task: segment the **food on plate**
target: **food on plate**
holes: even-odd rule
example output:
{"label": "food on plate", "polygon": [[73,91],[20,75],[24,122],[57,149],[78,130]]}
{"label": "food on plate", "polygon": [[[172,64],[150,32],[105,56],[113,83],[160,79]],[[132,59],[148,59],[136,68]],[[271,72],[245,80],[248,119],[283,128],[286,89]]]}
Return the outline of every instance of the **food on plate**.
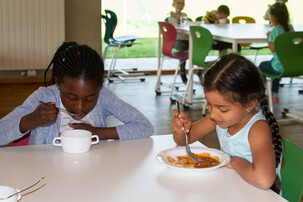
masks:
{"label": "food on plate", "polygon": [[[199,163],[195,163],[188,155],[178,156],[177,156],[174,158],[170,156],[167,156],[167,160],[170,164],[175,165],[180,165],[183,167],[188,168],[192,167],[197,168],[207,168],[216,166],[220,164],[221,163],[218,156],[213,156],[210,154],[206,152],[198,154],[193,153],[195,154],[193,155],[197,158],[198,162]],[[175,159],[176,158],[178,159]]]}

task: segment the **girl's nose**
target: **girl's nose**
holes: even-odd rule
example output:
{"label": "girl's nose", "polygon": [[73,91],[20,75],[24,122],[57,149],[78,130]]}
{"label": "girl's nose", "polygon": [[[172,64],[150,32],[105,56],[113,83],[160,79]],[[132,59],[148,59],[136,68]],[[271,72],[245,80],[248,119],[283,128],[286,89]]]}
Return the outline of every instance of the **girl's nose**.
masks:
{"label": "girl's nose", "polygon": [[74,108],[75,112],[75,113],[79,113],[80,114],[83,110],[83,106],[84,108],[83,103],[84,102],[81,101],[77,102],[77,103]]}

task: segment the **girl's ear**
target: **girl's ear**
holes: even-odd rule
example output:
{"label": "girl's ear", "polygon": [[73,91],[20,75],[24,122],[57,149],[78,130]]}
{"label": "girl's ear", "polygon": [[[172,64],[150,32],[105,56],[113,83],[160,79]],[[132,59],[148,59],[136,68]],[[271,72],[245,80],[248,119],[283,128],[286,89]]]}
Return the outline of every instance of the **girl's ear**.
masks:
{"label": "girl's ear", "polygon": [[254,100],[250,102],[247,106],[248,110],[251,111],[257,106],[258,102],[257,98],[256,100],[255,98]]}

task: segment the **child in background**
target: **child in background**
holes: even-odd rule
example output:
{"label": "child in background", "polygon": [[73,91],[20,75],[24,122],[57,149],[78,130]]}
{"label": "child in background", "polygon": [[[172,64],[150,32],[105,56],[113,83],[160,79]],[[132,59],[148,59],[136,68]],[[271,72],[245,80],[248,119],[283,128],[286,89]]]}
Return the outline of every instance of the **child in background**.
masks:
{"label": "child in background", "polygon": [[[113,139],[128,140],[148,137],[153,134],[153,126],[138,110],[121,100],[105,87],[103,86],[104,76],[104,65],[100,56],[96,51],[85,45],[79,45],[74,42],[71,42],[60,45],[46,71],[52,66],[51,86],[45,87],[41,87],[28,97],[26,101],[0,120],[1,135],[0,136],[0,145],[5,145],[25,135],[31,130],[29,144],[52,144],[53,138],[59,136],[59,132],[72,129],[84,129],[90,131],[94,134],[98,135],[100,139]],[[114,127],[107,127],[106,118],[111,114],[125,124]],[[62,111],[57,110],[59,107],[78,115],[72,116]],[[41,105],[40,101],[46,103]]]}
{"label": "child in background", "polygon": [[[208,104],[209,114],[204,118],[194,123],[182,112],[179,114],[177,110],[173,110],[174,117],[172,123],[174,141],[179,145],[185,145],[184,129],[188,134],[189,142],[192,143],[216,131],[218,136],[221,150],[231,156],[231,160],[225,167],[236,170],[242,178],[249,183],[261,189],[272,189],[279,194],[281,185],[280,180],[280,171],[282,147],[282,143],[278,125],[274,116],[269,109],[265,93],[264,82],[259,70],[254,64],[242,56],[232,53],[233,54],[223,55],[205,74],[203,84],[205,94]],[[262,111],[258,111],[256,107],[259,104]]]}
{"label": "child in background", "polygon": [[[268,61],[263,61],[259,66],[260,69],[266,69],[273,72],[281,72],[283,71],[283,67],[278,57],[275,52],[274,44],[274,40],[281,34],[285,32],[294,31],[293,27],[289,24],[289,16],[287,8],[285,4],[286,3],[278,2],[271,6],[270,10],[270,14],[271,22],[273,27],[272,31],[268,32],[267,35],[269,45],[269,49],[270,49],[273,55],[273,56],[272,60]],[[272,85],[272,96],[273,94],[272,102],[275,103],[279,103],[279,99],[278,95],[279,85],[280,79],[274,79]]]}
{"label": "child in background", "polygon": [[[172,6],[175,8],[175,12],[171,11],[170,16],[167,21],[175,26],[180,25],[182,16],[183,17],[187,17],[187,14],[182,12],[182,9],[183,11],[185,5],[185,1],[183,0],[173,0]],[[175,43],[173,48],[178,49],[176,50],[181,51],[188,50],[189,46],[189,37],[187,34],[177,33],[177,39]],[[187,79],[185,65],[186,67],[186,62],[185,60],[183,61],[179,61],[181,62],[180,69],[180,75],[183,83],[187,84]]]}
{"label": "child in background", "polygon": [[[207,24],[221,24],[225,24],[229,23],[228,16],[230,15],[230,11],[228,7],[225,5],[220,5],[217,10],[214,10],[210,12],[207,12],[207,13],[204,17],[202,21]],[[221,18],[222,19],[221,23],[220,22]]]}
{"label": "child in background", "polygon": [[[266,11],[264,16],[263,17],[264,20],[269,21],[269,24],[271,24],[270,19],[270,9],[271,5],[268,5],[268,9]],[[276,0],[276,2],[282,2],[287,3],[288,0]]]}
{"label": "child in background", "polygon": [[[230,11],[227,5],[220,5],[217,10],[214,10],[210,12],[207,12],[202,21],[203,22],[207,24],[229,24],[229,21],[228,16],[230,15]],[[231,48],[232,48],[232,44],[230,43],[221,41],[213,40],[213,42],[212,49],[221,51],[220,52],[220,54],[226,52],[226,49]],[[241,51],[241,47],[242,46],[238,45],[238,50],[236,51],[240,52]]]}

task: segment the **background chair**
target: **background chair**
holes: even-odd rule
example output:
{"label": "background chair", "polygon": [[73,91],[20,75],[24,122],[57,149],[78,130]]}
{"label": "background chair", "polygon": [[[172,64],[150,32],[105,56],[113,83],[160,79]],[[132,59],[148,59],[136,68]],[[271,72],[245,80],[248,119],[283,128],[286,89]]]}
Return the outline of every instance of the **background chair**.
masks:
{"label": "background chair", "polygon": [[29,140],[30,136],[30,132],[21,138],[17,140],[13,141],[13,145],[16,146],[24,146],[28,145]]}
{"label": "background chair", "polygon": [[284,166],[281,171],[282,192],[282,196],[286,199],[291,202],[299,202],[301,198],[303,190],[303,149],[291,142],[283,138],[283,148],[282,159],[283,157],[285,163]]}
{"label": "background chair", "polygon": [[[186,108],[187,104],[186,99],[190,92],[191,87],[189,87],[193,85],[193,81],[194,71],[197,70],[204,71],[205,69],[206,64],[205,59],[212,47],[213,41],[212,35],[209,30],[200,26],[190,26],[190,33],[193,47],[192,48],[193,52],[192,57],[192,61],[193,67],[189,69],[189,79],[187,83],[185,92],[182,99],[182,103],[185,108]],[[204,104],[202,109],[202,113],[205,117],[206,113],[206,109],[207,101],[203,98],[195,98],[201,100],[205,103]],[[199,79],[203,78],[201,74]]]}
{"label": "background chair", "polygon": [[[272,82],[274,78],[291,77],[302,76],[303,74],[303,32],[287,32],[280,35],[275,39],[274,43],[275,51],[283,66],[283,73],[274,73],[265,69],[261,68],[260,69],[263,74],[268,77],[267,82],[267,86],[269,97],[269,101],[270,109],[273,113],[272,92]],[[294,120],[298,120],[298,119],[302,121],[302,118],[298,117],[298,116],[287,111],[287,115],[294,118]]]}
{"label": "background chair", "polygon": [[204,16],[199,16],[194,20],[197,21],[202,21],[202,20]]}
{"label": "background chair", "polygon": [[[114,82],[113,78],[115,78],[121,81],[125,81],[128,76],[127,80],[139,80],[144,82],[145,78],[138,78],[138,76],[142,76],[147,74],[141,73],[131,73],[127,71],[121,70],[116,70],[121,73],[117,74],[115,69],[117,59],[120,48],[129,47],[130,47],[135,44],[135,40],[140,38],[142,38],[137,36],[131,35],[116,37],[114,38],[113,36],[118,22],[116,14],[113,11],[109,10],[105,10],[106,15],[101,15],[104,21],[106,30],[105,33],[104,37],[104,41],[107,45],[105,48],[103,56],[103,61],[105,61],[107,53],[109,47],[115,47],[110,65],[110,66],[107,72],[107,77],[109,81],[110,82]],[[138,69],[134,68],[133,71],[134,71]],[[137,77],[135,78],[129,78],[131,77]]]}
{"label": "background chair", "polygon": [[[240,44],[241,46],[242,47],[250,49],[256,50],[255,56],[254,59],[254,63],[256,63],[256,60],[259,50],[266,48],[268,48],[268,44],[259,44],[243,43],[245,44]],[[232,19],[232,23],[256,23],[254,18],[247,16],[237,16],[233,18]]]}
{"label": "background chair", "polygon": [[[162,85],[170,88],[169,95],[169,96],[172,101],[172,95],[175,88],[176,81],[181,63],[183,63],[181,61],[184,61],[188,59],[188,50],[184,51],[173,51],[173,47],[175,43],[177,35],[177,33],[175,27],[171,24],[167,22],[158,22],[160,31],[162,36],[162,58],[160,66],[158,70],[157,71],[157,79],[155,89],[155,91],[157,95],[161,95],[161,93],[166,91],[160,91],[160,86]],[[178,59],[180,61],[177,65],[172,83],[165,83],[161,82],[161,78],[162,70],[165,58],[166,57],[174,59]]]}

